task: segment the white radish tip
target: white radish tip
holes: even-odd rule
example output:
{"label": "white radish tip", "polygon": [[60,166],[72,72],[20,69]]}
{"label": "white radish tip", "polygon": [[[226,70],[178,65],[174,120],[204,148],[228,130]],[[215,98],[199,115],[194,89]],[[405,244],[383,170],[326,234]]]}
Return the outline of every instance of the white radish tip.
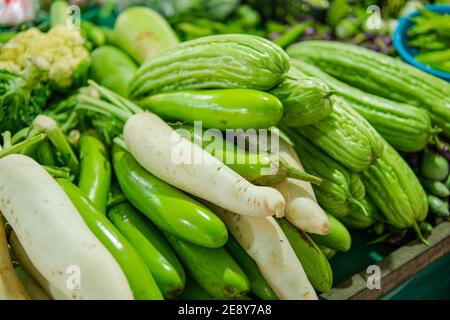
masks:
{"label": "white radish tip", "polygon": [[55,120],[45,115],[38,115],[33,121],[32,126],[33,124],[33,128],[39,131],[45,131],[53,129],[58,126]]}
{"label": "white radish tip", "polygon": [[270,188],[272,190],[265,199],[265,205],[266,209],[278,218],[281,218],[285,216],[286,203],[282,195],[277,190]]}
{"label": "white radish tip", "polygon": [[320,228],[321,234],[322,235],[328,235],[330,230],[329,231],[330,227],[330,226],[328,221],[322,223]]}

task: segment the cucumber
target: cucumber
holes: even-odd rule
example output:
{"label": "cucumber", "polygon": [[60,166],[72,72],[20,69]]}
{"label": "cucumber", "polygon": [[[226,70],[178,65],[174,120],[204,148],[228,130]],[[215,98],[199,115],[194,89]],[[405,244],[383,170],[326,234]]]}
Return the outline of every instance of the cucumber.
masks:
{"label": "cucumber", "polygon": [[98,83],[125,97],[128,95],[128,85],[130,81],[137,69],[136,65],[128,55],[119,49],[112,46],[103,46],[94,50],[91,54],[90,77]]}
{"label": "cucumber", "polygon": [[151,111],[166,120],[183,120],[192,123],[195,121],[201,121],[202,127],[222,130],[231,129],[254,129],[269,128],[276,125],[280,120],[283,115],[283,106],[279,100],[274,96],[265,92],[249,89],[225,89],[221,90],[202,90],[180,91],[167,93],[163,93],[146,97],[137,102],[143,109]]}
{"label": "cucumber", "polygon": [[193,278],[199,285],[204,290],[214,298],[219,299],[236,299],[247,294],[250,289],[249,282],[245,274],[239,266],[224,248],[207,248],[186,242],[170,234],[163,232],[163,234],[182,262]]}
{"label": "cucumber", "polygon": [[247,276],[250,284],[251,291],[254,295],[263,300],[276,300],[278,299],[276,295],[271,288],[259,270],[258,266],[240,245],[232,235],[230,235],[226,244],[225,248],[241,267]]}
{"label": "cucumber", "polygon": [[441,155],[430,150],[426,150],[422,161],[421,168],[421,172],[424,177],[431,180],[436,181],[442,181],[448,176],[449,172],[449,165],[447,159]]}
{"label": "cucumber", "polygon": [[122,203],[109,210],[108,214],[108,218],[124,236],[135,248],[142,257],[148,267],[165,298],[173,298],[179,295],[183,289],[185,284],[185,273],[179,261],[169,246],[154,227],[145,219],[128,203]]}
{"label": "cucumber", "polygon": [[315,290],[322,292],[329,292],[331,289],[333,281],[333,276],[331,267],[326,257],[320,249],[306,233],[298,230],[285,219],[276,219],[287,238],[299,260],[308,278]]}
{"label": "cucumber", "polygon": [[329,233],[326,235],[308,234],[316,244],[330,248],[342,252],[346,252],[350,249],[351,245],[351,237],[349,232],[345,226],[334,217],[332,215],[328,215],[330,226]]}

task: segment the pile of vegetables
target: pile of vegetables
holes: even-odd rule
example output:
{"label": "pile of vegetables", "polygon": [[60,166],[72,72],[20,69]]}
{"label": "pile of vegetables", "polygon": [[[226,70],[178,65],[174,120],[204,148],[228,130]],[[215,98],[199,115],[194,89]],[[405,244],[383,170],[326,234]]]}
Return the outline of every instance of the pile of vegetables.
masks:
{"label": "pile of vegetables", "polygon": [[[0,171],[0,266],[0,298],[9,299],[282,299],[317,299],[318,294],[332,290],[333,274],[329,261],[336,252],[347,252],[353,243],[349,229],[376,230],[377,241],[414,234],[423,242],[433,225],[448,218],[450,112],[450,84],[386,55],[347,43],[312,40],[290,45],[309,25],[303,24],[277,43],[253,34],[212,31],[206,35],[180,38],[161,15],[149,8],[136,6],[122,12],[111,30],[88,25],[98,36],[63,26],[56,12],[64,12],[67,5],[59,0],[52,5],[51,29],[45,33],[33,28],[17,34],[0,49],[0,65],[2,77]],[[46,50],[25,39],[48,40]],[[13,45],[21,43],[19,52]]]}
{"label": "pile of vegetables", "polygon": [[424,9],[419,10],[420,15],[412,19],[414,24],[408,31],[409,45],[418,50],[419,54],[415,55],[416,60],[432,68],[447,72],[450,72],[450,50],[448,49],[450,45],[450,39],[448,35],[450,30],[450,15],[444,14],[440,14]]}

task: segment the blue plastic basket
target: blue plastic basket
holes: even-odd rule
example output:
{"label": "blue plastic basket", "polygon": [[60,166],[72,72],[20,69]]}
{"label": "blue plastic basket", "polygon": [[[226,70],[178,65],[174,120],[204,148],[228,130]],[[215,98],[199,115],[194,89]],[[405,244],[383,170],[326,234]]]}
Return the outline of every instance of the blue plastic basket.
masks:
{"label": "blue plastic basket", "polygon": [[[421,15],[418,10],[408,15],[401,17],[394,33],[393,38],[393,42],[396,49],[399,54],[405,61],[414,66],[428,73],[446,80],[450,82],[450,73],[434,69],[427,66],[415,60],[414,56],[418,54],[418,50],[414,48],[409,47],[408,42],[407,31],[414,23],[411,18]],[[439,5],[428,5],[423,8],[435,12],[443,14],[450,14],[450,5]]]}

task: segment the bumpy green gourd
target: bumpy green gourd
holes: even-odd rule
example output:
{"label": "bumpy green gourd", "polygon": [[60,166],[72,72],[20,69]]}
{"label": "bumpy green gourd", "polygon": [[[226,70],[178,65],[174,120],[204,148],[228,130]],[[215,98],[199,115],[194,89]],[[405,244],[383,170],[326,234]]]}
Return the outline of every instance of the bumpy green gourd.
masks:
{"label": "bumpy green gourd", "polygon": [[349,211],[348,215],[339,219],[346,227],[354,229],[364,229],[374,224],[378,220],[380,219],[380,214],[377,208],[371,199],[367,195],[361,202],[365,210],[364,212],[361,207],[357,206],[353,206]]}
{"label": "bumpy green gourd", "polygon": [[329,97],[333,93],[326,84],[320,79],[308,76],[303,73],[292,65],[288,74],[291,78],[286,79],[281,82],[279,86],[271,90],[270,93],[276,96],[282,103],[284,107],[284,114],[280,124],[287,126],[302,126],[315,123],[327,117],[332,112],[332,104]]}
{"label": "bumpy green gourd", "polygon": [[427,215],[428,209],[426,194],[414,172],[403,159],[390,145],[385,142],[383,155],[372,165],[366,170],[362,172],[361,176],[367,192],[386,219],[388,223],[397,228],[407,228],[413,226],[416,221],[423,221]]}
{"label": "bumpy green gourd", "polygon": [[361,201],[365,196],[365,189],[358,175],[351,172],[317,148],[306,139],[291,129],[285,129],[285,131],[293,142],[295,149],[301,158],[302,164],[307,171],[322,179],[321,185],[313,186],[318,202],[323,209],[336,217],[340,218],[348,215],[354,207],[362,207]]}
{"label": "bumpy green gourd", "polygon": [[143,64],[138,70],[130,84],[130,97],[137,98],[157,93],[185,89],[226,88],[247,88],[259,90],[268,90],[278,85],[290,66],[289,59],[286,53],[278,46],[270,41],[260,37],[249,35],[229,34],[225,35],[215,35],[184,42],[160,52],[157,56]]}
{"label": "bumpy green gourd", "polygon": [[331,157],[352,171],[359,172],[365,169],[383,153],[383,145],[382,138],[368,122],[363,118],[344,101],[338,97],[332,97],[334,104],[334,109],[328,117],[317,123],[296,129],[304,137]]}
{"label": "bumpy green gourd", "polygon": [[352,107],[360,114],[396,149],[405,152],[415,152],[423,149],[427,144],[432,133],[431,124],[431,120],[426,110],[418,108],[408,104],[400,103],[373,95],[352,87],[340,81],[311,64],[298,60],[292,60],[292,67],[299,68],[308,75],[320,78],[322,80]]}
{"label": "bumpy green gourd", "polygon": [[396,101],[411,104],[428,111],[433,122],[443,129],[445,135],[450,136],[450,84],[447,82],[422,71],[399,60],[377,52],[353,45],[336,42],[324,41],[306,41],[293,45],[287,49],[288,54],[293,58],[304,60],[310,62],[338,79],[358,88],[376,95]]}

